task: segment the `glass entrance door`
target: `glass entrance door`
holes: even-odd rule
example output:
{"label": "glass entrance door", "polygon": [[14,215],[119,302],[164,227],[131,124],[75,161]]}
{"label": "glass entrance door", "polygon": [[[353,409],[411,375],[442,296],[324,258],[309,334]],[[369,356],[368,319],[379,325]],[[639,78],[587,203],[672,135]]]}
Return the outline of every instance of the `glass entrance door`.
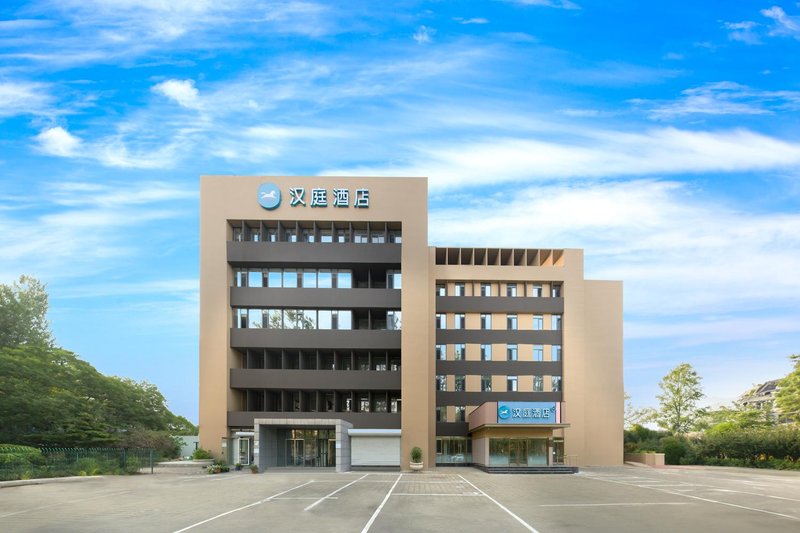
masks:
{"label": "glass entrance door", "polygon": [[522,439],[511,439],[509,443],[509,466],[527,466],[528,462],[527,449],[527,441]]}
{"label": "glass entrance door", "polygon": [[287,439],[286,444],[286,466],[296,466],[294,467],[304,466],[305,456],[305,443],[303,439]]}
{"label": "glass entrance door", "polygon": [[246,437],[240,437],[238,441],[239,449],[239,454],[238,463],[244,466],[250,465],[250,439]]}

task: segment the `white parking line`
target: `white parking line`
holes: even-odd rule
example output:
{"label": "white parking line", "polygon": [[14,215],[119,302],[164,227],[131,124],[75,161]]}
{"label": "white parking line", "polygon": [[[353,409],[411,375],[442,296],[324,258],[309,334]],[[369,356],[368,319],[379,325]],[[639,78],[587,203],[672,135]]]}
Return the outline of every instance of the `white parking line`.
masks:
{"label": "white parking line", "polygon": [[397,478],[379,506],[375,511],[367,523],[362,530],[361,533],[367,533],[389,498],[404,474],[400,474]]}
{"label": "white parking line", "polygon": [[49,508],[64,505],[95,500],[108,497],[131,493],[133,491],[127,490],[122,491],[111,492],[92,497],[72,500],[68,501],[51,504],[8,513],[0,515],[0,518],[4,518],[17,515]]}
{"label": "white parking line", "polygon": [[318,504],[344,489],[367,477],[370,474],[366,474],[358,479],[352,481],[321,498],[305,508],[303,512],[308,511],[318,505]]}
{"label": "white parking line", "polygon": [[542,504],[537,507],[593,507],[616,506],[646,506],[669,505],[694,505],[689,502],[639,502],[637,503],[585,503],[563,504]]}
{"label": "white parking line", "polygon": [[264,499],[252,503],[217,515],[202,521],[196,523],[174,532],[175,533],[181,533],[188,530],[207,523],[217,519],[239,511],[261,504],[272,500],[287,493],[315,482],[311,479],[310,481],[284,491]]}
{"label": "white parking line", "polygon": [[527,529],[533,533],[538,533],[538,531],[496,500],[487,494],[479,488],[465,478],[459,474],[459,477],[474,488],[484,496],[493,502],[516,520]]}

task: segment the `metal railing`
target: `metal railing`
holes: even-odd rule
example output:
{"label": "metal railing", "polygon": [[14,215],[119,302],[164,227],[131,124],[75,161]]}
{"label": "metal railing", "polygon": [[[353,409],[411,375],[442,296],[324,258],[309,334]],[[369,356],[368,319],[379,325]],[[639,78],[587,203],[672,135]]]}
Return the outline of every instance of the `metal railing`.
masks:
{"label": "metal railing", "polygon": [[154,453],[152,449],[134,448],[34,448],[22,446],[2,446],[0,450],[0,481],[73,476],[114,475],[135,474],[148,467],[153,474]]}

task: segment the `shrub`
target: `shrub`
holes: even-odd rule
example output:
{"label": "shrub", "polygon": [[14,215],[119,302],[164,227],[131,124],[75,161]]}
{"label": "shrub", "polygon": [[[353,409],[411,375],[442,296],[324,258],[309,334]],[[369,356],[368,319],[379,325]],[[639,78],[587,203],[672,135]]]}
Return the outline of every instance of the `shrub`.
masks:
{"label": "shrub", "polygon": [[193,452],[192,457],[192,459],[212,459],[212,455],[209,451],[202,448],[198,448]]}
{"label": "shrub", "polygon": [[676,437],[664,437],[661,442],[666,464],[674,465],[681,464],[681,461],[687,453],[688,443],[683,439]]}
{"label": "shrub", "polygon": [[412,462],[417,463],[422,462],[422,449],[416,446],[414,447],[413,447],[410,453]]}

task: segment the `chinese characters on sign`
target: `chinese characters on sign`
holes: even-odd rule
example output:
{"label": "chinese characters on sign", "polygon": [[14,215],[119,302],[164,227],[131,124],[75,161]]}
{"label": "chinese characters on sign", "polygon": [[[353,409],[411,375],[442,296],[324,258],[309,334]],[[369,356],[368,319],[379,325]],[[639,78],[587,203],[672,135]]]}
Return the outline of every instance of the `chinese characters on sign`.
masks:
{"label": "chinese characters on sign", "polygon": [[[341,188],[333,188],[330,195],[333,207],[346,208],[351,206],[350,201],[351,195],[349,189]],[[324,188],[312,188],[310,191],[310,207],[329,207],[329,198],[328,189]],[[306,189],[303,187],[294,187],[289,189],[290,195],[290,207],[296,207],[301,206],[305,207],[309,205],[306,201]],[[352,206],[356,208],[369,208],[369,189],[365,188],[359,188],[354,191]]]}
{"label": "chinese characters on sign", "polygon": [[553,424],[560,423],[560,410],[556,402],[498,402],[498,408],[497,415],[498,423],[505,424]]}

